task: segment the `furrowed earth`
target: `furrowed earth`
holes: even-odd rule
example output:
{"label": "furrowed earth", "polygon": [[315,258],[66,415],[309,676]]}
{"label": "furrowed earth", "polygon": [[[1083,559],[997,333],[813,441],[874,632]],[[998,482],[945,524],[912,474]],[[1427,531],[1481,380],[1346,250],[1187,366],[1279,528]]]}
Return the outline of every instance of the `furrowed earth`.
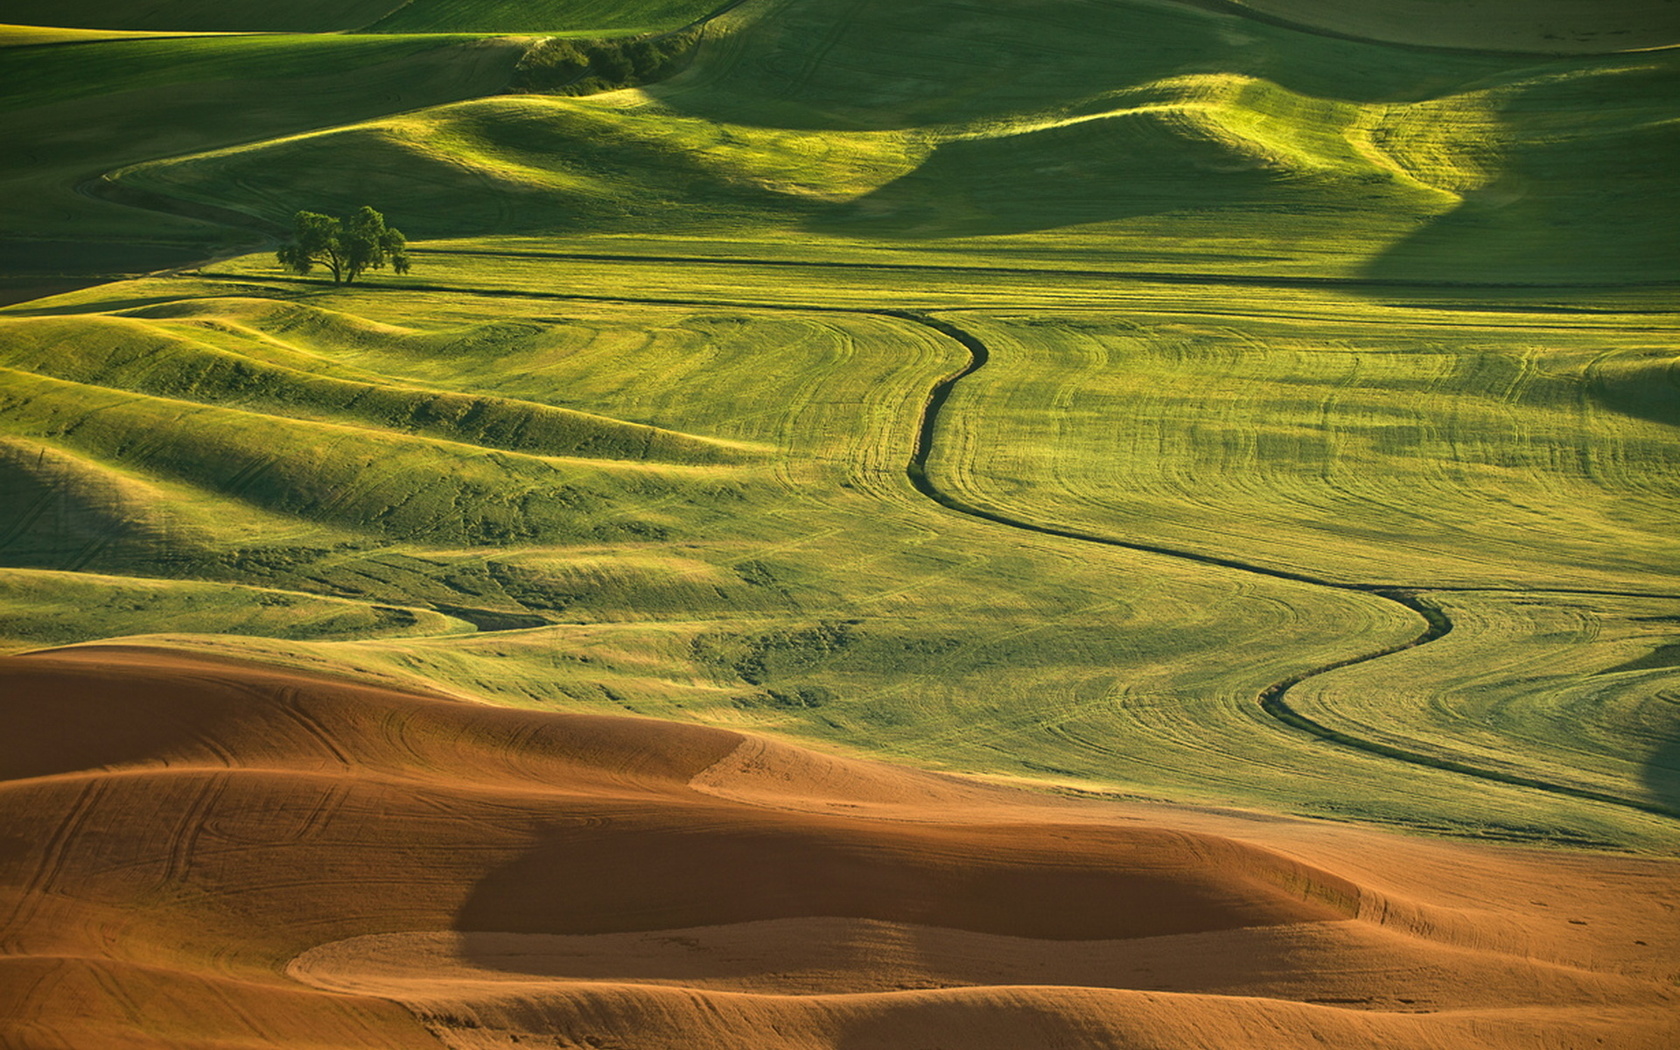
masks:
{"label": "furrowed earth", "polygon": [[[0,1046],[13,1047],[881,1048],[1668,1047],[1680,1042],[1680,499],[1679,3],[1271,0],[835,0],[115,4],[9,4],[0,31],[0,232]],[[298,209],[344,213],[370,203],[410,237],[412,272],[372,271],[351,285],[282,272],[273,256]]]}

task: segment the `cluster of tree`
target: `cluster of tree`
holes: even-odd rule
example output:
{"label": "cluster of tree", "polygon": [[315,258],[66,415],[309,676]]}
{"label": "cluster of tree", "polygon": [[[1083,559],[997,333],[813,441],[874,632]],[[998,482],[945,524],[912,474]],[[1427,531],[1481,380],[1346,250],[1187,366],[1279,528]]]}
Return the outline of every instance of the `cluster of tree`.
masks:
{"label": "cluster of tree", "polygon": [[529,49],[516,67],[510,89],[516,92],[581,95],[652,83],[675,74],[687,65],[703,31],[697,27],[655,36],[615,40],[547,39]]}
{"label": "cluster of tree", "polygon": [[400,231],[387,225],[384,216],[372,207],[364,206],[351,216],[340,218],[309,211],[298,211],[294,217],[293,242],[278,249],[277,260],[286,271],[307,276],[317,265],[330,271],[335,284],[350,284],[365,271],[384,268],[388,263],[399,274],[409,273],[410,261],[406,251],[406,239]]}

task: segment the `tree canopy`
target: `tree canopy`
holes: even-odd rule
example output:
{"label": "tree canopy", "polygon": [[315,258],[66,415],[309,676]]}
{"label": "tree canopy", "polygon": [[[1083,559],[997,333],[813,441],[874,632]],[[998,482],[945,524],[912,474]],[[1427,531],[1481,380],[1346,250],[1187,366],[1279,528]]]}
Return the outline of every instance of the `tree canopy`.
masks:
{"label": "tree canopy", "polygon": [[312,211],[298,211],[294,217],[293,241],[277,250],[276,258],[285,270],[305,276],[319,265],[331,271],[335,284],[352,284],[364,271],[383,268],[388,262],[398,274],[409,273],[410,261],[406,251],[406,239],[400,231],[387,225],[382,213],[365,205],[350,217],[338,218]]}

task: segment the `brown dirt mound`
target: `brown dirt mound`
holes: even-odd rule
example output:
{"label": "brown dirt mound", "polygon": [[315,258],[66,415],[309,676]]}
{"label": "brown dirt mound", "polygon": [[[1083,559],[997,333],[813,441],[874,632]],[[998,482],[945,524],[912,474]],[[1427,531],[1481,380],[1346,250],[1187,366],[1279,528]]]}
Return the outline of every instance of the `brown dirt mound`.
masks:
{"label": "brown dirt mound", "polygon": [[[1678,932],[1626,936],[1649,925],[1680,880],[1662,863],[1584,858],[1564,873],[1533,858],[1303,824],[1065,802],[814,752],[721,730],[638,719],[516,711],[276,669],[140,648],[88,647],[0,660],[0,891],[12,916],[0,930],[0,1046],[390,1046],[883,1047],[1435,1045],[1560,1046],[1614,1036],[1614,1046],[1664,1046],[1677,1035],[1675,993],[1661,980]],[[1543,884],[1579,926],[1501,896]]]}

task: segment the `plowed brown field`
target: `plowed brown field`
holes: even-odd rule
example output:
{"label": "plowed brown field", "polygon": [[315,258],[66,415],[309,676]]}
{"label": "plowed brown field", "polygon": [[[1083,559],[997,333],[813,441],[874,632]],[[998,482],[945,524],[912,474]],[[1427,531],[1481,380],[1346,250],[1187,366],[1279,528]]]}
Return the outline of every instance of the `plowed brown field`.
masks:
{"label": "plowed brown field", "polygon": [[0,1044],[22,1047],[148,1046],[475,1047],[941,1047],[1672,1046],[1680,1033],[1674,977],[1680,934],[1672,915],[1680,865],[1648,859],[1518,851],[1237,813],[1055,798],[812,752],[732,732],[639,719],[523,712],[155,649],[93,646],[11,658],[0,665],[0,875],[10,918],[0,934]]}

